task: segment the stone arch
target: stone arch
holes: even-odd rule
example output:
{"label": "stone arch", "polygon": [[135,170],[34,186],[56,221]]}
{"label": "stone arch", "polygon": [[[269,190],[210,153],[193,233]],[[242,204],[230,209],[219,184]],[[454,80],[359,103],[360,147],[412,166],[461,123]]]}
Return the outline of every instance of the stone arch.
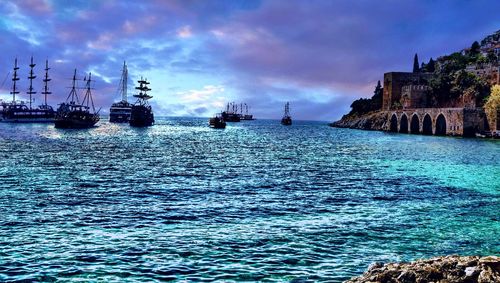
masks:
{"label": "stone arch", "polygon": [[390,132],[398,132],[398,120],[396,114],[393,114],[390,120]]}
{"label": "stone arch", "polygon": [[436,119],[435,131],[435,135],[446,135],[447,131],[447,126],[446,119],[442,113],[438,115]]}
{"label": "stone arch", "polygon": [[423,121],[422,134],[427,135],[431,135],[433,134],[432,125],[432,120],[430,115],[428,114],[427,113],[424,117]]}
{"label": "stone arch", "polygon": [[400,128],[399,132],[402,133],[408,133],[408,119],[406,114],[404,113],[403,113],[400,120]]}
{"label": "stone arch", "polygon": [[411,119],[410,126],[410,133],[415,134],[419,134],[420,132],[420,123],[418,115],[416,114],[417,113],[413,114]]}

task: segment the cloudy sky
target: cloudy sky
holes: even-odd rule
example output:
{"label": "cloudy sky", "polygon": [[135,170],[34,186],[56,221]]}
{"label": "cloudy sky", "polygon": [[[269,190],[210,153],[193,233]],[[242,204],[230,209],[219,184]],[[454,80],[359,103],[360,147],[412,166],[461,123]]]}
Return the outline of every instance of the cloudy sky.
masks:
{"label": "cloudy sky", "polygon": [[[45,59],[50,60],[52,80],[50,87],[54,93],[49,101],[54,106],[66,98],[73,69],[77,67],[80,78],[91,71],[96,81],[94,94],[98,105],[106,114],[111,102],[119,100],[117,89],[123,61],[128,61],[131,93],[137,79],[142,75],[151,81],[155,115],[178,116],[209,116],[223,108],[226,103],[232,101],[248,103],[257,118],[280,118],[284,102],[290,101],[293,118],[299,119],[335,121],[345,113],[354,99],[371,96],[376,83],[388,71],[411,71],[414,53],[424,60],[468,47],[472,42],[500,29],[500,1],[420,0],[358,0],[144,0],[140,1],[112,0],[23,0],[9,1],[1,0],[0,8],[0,98],[8,99],[14,58],[18,58],[20,66],[20,90],[26,92],[29,59],[32,55],[38,64],[35,70],[41,79]],[[36,79],[35,88],[40,91],[41,81]]]}

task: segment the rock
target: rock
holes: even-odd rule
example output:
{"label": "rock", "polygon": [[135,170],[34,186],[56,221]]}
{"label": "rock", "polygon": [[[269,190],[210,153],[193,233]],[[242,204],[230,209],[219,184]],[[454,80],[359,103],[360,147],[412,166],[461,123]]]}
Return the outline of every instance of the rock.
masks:
{"label": "rock", "polygon": [[341,120],[331,123],[330,126],[334,127],[345,128],[361,129],[366,130],[378,130],[380,131],[385,129],[387,121],[387,112],[383,111],[377,111],[373,112],[358,116],[349,116],[345,115]]}
{"label": "rock", "polygon": [[465,275],[466,277],[470,277],[479,275],[479,272],[476,266],[472,266],[470,267],[466,267],[465,270]]}
{"label": "rock", "polygon": [[479,263],[484,265],[489,266],[493,269],[498,272],[500,272],[500,257],[496,256],[487,256],[489,257],[484,257],[480,259],[479,258]]}
{"label": "rock", "polygon": [[361,276],[353,278],[345,282],[352,283],[385,282],[403,283],[424,282],[447,283],[483,283],[500,282],[500,257],[496,256],[481,257],[477,256],[462,256],[452,255],[405,263],[386,263],[388,264],[377,263],[371,264],[369,269]]}

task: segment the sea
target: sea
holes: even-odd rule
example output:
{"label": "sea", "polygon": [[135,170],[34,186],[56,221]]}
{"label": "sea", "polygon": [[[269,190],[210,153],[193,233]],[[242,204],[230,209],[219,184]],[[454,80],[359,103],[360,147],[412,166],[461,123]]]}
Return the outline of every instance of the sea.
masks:
{"label": "sea", "polygon": [[226,282],[246,281],[289,282],[341,282],[362,273],[373,262],[407,261],[450,254],[469,255],[500,255],[500,141],[447,137],[439,137],[332,128],[325,122],[297,121],[291,126],[283,126],[276,120],[260,120],[231,123],[224,129],[210,129],[205,118],[158,118],[155,126],[147,128],[132,128],[125,124],[110,124],[103,119],[96,128],[83,130],[62,130],[46,124],[0,124],[0,282],[89,282],[153,282],[168,281],[191,282],[215,281]]}

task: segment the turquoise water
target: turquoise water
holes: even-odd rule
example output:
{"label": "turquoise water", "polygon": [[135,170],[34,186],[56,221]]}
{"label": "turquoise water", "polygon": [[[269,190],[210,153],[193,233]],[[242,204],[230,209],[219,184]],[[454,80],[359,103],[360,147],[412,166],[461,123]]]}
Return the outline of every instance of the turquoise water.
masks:
{"label": "turquoise water", "polygon": [[180,118],[159,119],[156,126],[144,130],[101,122],[99,127],[88,130],[58,130],[49,125],[0,125],[0,281],[81,281],[101,279],[105,281],[258,281],[327,280],[338,282],[359,274],[373,261],[400,261],[449,254],[500,254],[500,141],[406,135],[331,128],[320,122],[297,122],[291,127],[281,126],[278,121],[260,120],[231,124],[224,130],[208,129],[206,119]]}

